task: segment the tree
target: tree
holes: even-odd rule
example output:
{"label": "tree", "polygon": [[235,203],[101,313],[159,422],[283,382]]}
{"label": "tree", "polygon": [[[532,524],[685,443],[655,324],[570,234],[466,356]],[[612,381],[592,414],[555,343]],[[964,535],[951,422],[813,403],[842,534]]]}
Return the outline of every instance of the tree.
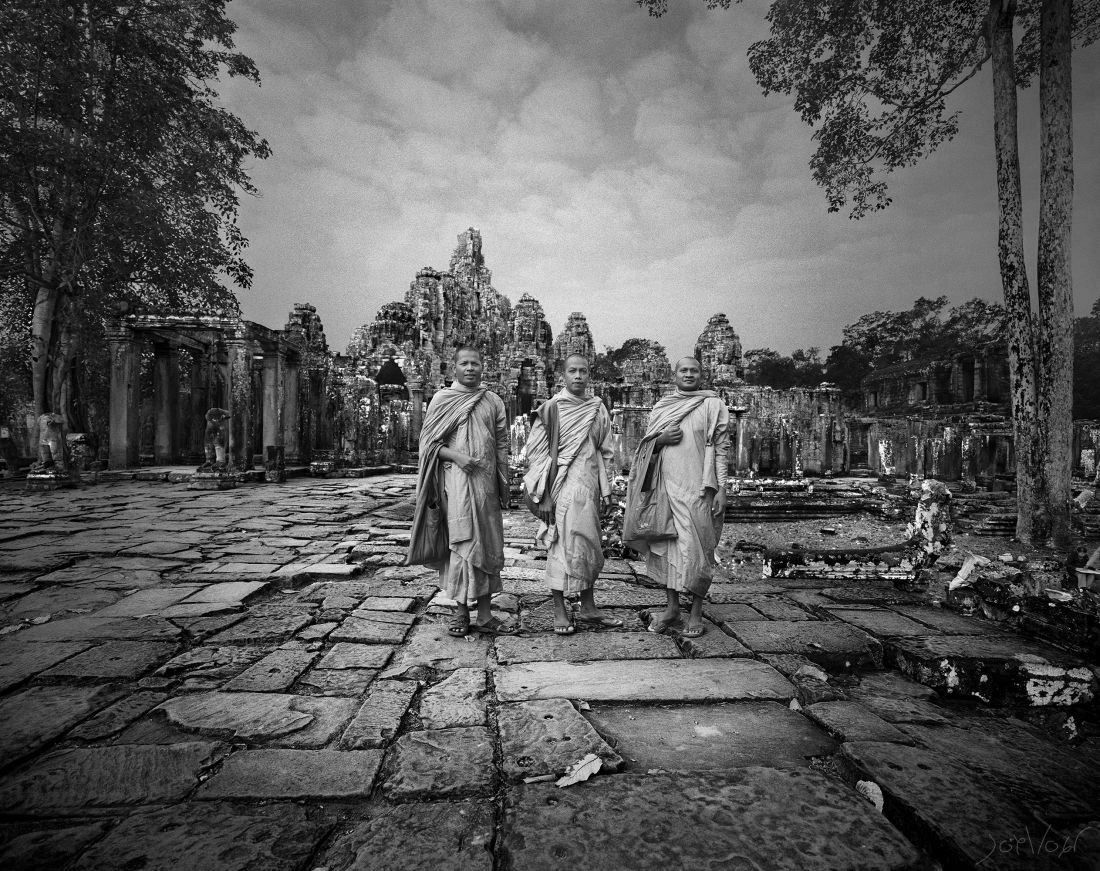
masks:
{"label": "tree", "polygon": [[29,358],[35,415],[51,411],[73,418],[74,362],[89,342],[88,326],[101,325],[117,301],[170,307],[237,308],[234,296],[218,279],[222,274],[241,287],[249,286],[252,273],[242,258],[246,241],[237,226],[238,191],[255,193],[244,166],[249,158],[266,158],[269,146],[236,117],[217,105],[213,83],[222,71],[258,82],[258,73],[250,59],[232,50],[235,25],[225,17],[226,0],[168,3],[161,0],[83,0],[8,0],[0,11],[0,166],[0,280],[22,282],[31,298]]}
{"label": "tree", "polygon": [[[859,218],[890,205],[885,176],[926,157],[957,133],[959,112],[947,108],[948,97],[990,63],[992,68],[996,170],[999,210],[998,254],[1008,325],[1018,492],[1017,537],[1039,545],[1068,546],[1070,539],[1070,385],[1072,381],[1072,310],[1068,244],[1072,210],[1071,49],[1092,42],[1100,31],[1100,0],[942,0],[933,4],[916,0],[774,0],[768,11],[771,36],[749,47],[750,67],[765,93],[795,94],[795,107],[819,144],[810,162],[814,179],[824,188],[830,212],[849,206],[851,218]],[[1016,91],[1039,75],[1041,128],[1038,284],[1038,311],[1034,319],[1024,263]],[[636,0],[653,15],[664,14],[668,0]],[[710,8],[729,8],[732,0],[705,0]],[[1014,43],[1014,27],[1023,35]]]}
{"label": "tree", "polygon": [[807,349],[797,349],[789,356],[784,356],[769,348],[753,349],[746,352],[744,356],[746,367],[745,379],[747,383],[781,389],[796,387],[817,387],[824,379],[824,365],[821,359],[819,348],[813,347]]}
{"label": "tree", "polygon": [[1100,420],[1100,377],[1096,374],[1100,372],[1100,298],[1092,306],[1090,315],[1076,319],[1074,327],[1074,362],[1073,413],[1075,419]]}

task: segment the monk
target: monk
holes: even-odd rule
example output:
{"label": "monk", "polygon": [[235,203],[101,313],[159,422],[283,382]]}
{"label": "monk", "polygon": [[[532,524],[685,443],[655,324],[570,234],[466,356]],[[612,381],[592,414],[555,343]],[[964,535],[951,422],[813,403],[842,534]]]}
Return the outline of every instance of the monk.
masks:
{"label": "monk", "polygon": [[[600,509],[612,505],[612,496],[606,465],[612,456],[610,416],[600,398],[586,396],[590,378],[590,361],[580,355],[570,355],[565,361],[564,388],[540,408],[526,447],[530,468],[523,481],[527,492],[533,499],[547,506],[539,511],[540,523],[535,542],[547,549],[546,578],[555,607],[554,632],[562,636],[574,633],[576,623],[596,628],[622,627],[622,621],[601,611],[594,602],[594,584],[605,562],[601,542]],[[564,596],[580,593],[580,606],[574,622]],[[546,423],[553,414],[557,421],[552,437]],[[557,456],[552,468],[552,453],[555,446]]]}
{"label": "monk", "polygon": [[[643,454],[647,441],[652,441],[653,456],[661,455],[661,473],[654,486],[667,492],[676,537],[658,541],[627,541],[629,546],[646,555],[647,576],[666,586],[667,608],[650,620],[649,631],[662,633],[680,618],[680,593],[691,596],[691,608],[683,636],[693,638],[703,635],[702,606],[713,575],[715,549],[720,538],[726,502],[728,436],[728,409],[713,391],[700,389],[702,370],[700,363],[691,357],[678,360],[674,374],[675,392],[659,400],[653,407],[639,454]],[[633,476],[628,501],[637,499],[643,475]]]}
{"label": "monk", "polygon": [[[508,466],[509,429],[502,399],[482,386],[483,362],[478,348],[463,346],[456,351],[453,383],[432,397],[422,426],[417,494],[418,503],[411,536],[409,563],[418,561],[435,566],[440,572],[440,585],[457,606],[447,629],[452,636],[463,637],[473,630],[483,633],[501,635],[515,634],[516,629],[491,614],[491,596],[503,590],[500,574],[504,564],[502,509],[509,505]],[[422,502],[434,492],[441,494],[440,502],[445,513],[448,552],[445,558],[414,560],[412,555],[425,529],[419,521],[423,514]],[[471,626],[469,604],[476,599],[477,619]]]}

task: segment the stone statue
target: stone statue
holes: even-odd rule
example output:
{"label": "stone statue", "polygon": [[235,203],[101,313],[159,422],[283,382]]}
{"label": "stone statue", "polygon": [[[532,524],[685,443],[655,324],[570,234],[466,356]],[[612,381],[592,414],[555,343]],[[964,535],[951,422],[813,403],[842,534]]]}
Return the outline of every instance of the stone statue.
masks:
{"label": "stone statue", "polygon": [[225,472],[227,468],[228,421],[232,415],[227,410],[215,407],[208,410],[206,414],[206,426],[204,440],[205,462],[196,470],[200,472]]}
{"label": "stone statue", "polygon": [[39,442],[38,447],[38,459],[31,467],[31,472],[44,472],[53,471],[64,473],[65,454],[64,449],[65,443],[63,429],[64,419],[60,414],[46,413],[38,417]]}

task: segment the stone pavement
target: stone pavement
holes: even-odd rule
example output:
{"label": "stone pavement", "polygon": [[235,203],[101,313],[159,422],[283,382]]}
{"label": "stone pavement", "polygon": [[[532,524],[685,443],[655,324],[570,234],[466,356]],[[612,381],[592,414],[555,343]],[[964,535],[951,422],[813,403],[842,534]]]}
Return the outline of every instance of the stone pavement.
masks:
{"label": "stone pavement", "polygon": [[[996,626],[931,607],[918,597],[883,585],[761,579],[750,565],[713,585],[702,639],[646,633],[649,611],[664,601],[635,563],[609,561],[599,583],[599,601],[625,619],[623,629],[557,638],[527,515],[507,513],[505,588],[495,605],[526,630],[520,638],[448,638],[433,573],[399,566],[409,534],[411,476],[357,480],[309,480],[211,493],[165,483],[113,483],[53,495],[0,491],[0,868],[14,869],[328,869],[756,868],[761,869],[1100,868],[1100,758],[1094,737],[1073,743],[1058,739],[1095,717],[1096,669],[1055,649],[1005,634]],[[558,789],[553,779],[591,753],[602,767],[589,781]]]}

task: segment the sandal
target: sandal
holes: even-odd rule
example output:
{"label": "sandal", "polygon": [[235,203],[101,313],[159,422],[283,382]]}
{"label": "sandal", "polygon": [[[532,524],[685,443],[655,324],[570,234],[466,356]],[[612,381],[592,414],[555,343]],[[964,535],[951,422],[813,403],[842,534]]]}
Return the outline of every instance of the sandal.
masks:
{"label": "sandal", "polygon": [[667,621],[656,618],[652,618],[647,628],[649,632],[657,634],[664,634],[668,629],[671,624]]}
{"label": "sandal", "polygon": [[572,635],[576,630],[575,624],[571,621],[565,625],[560,625],[555,622],[553,628],[554,634],[565,636]]}
{"label": "sandal", "polygon": [[576,623],[597,628],[618,628],[624,625],[622,620],[609,615],[587,616],[578,613],[575,617]]}
{"label": "sandal", "polygon": [[692,639],[701,637],[705,633],[706,629],[703,625],[698,625],[700,626],[686,628],[680,633],[681,637]]}
{"label": "sandal", "polygon": [[516,626],[507,624],[495,616],[484,624],[475,622],[471,625],[471,629],[480,633],[501,636],[508,636],[517,634],[519,630]]}
{"label": "sandal", "polygon": [[448,634],[454,637],[464,637],[468,635],[470,630],[470,621],[468,613],[467,615],[455,615],[447,624],[447,628]]}

